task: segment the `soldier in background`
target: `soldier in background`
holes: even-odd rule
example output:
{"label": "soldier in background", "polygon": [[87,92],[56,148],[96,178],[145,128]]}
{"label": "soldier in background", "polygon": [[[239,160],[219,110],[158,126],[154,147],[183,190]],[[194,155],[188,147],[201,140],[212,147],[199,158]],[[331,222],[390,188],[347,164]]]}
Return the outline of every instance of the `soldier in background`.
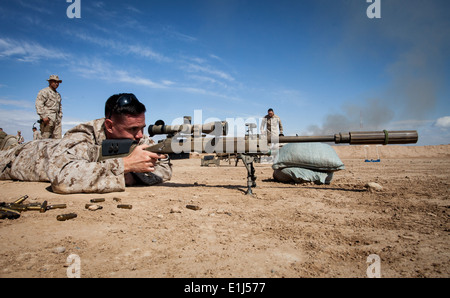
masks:
{"label": "soldier in background", "polygon": [[271,109],[268,109],[268,113],[262,120],[260,129],[262,134],[265,132],[267,133],[267,136],[275,137],[282,136],[283,134],[283,128],[280,117],[274,114],[273,108],[269,108]]}
{"label": "soldier in background", "polygon": [[4,139],[7,135],[6,132],[3,131],[3,128],[0,128],[0,139]]}
{"label": "soldier in background", "polygon": [[61,126],[62,116],[61,95],[56,91],[59,86],[62,82],[57,75],[51,75],[47,81],[49,82],[49,87],[42,89],[38,94],[35,105],[37,113],[40,118],[40,129],[42,138],[47,138],[60,139],[62,136],[62,124]]}
{"label": "soldier in background", "polygon": [[41,139],[41,135],[39,131],[38,131],[36,127],[33,126],[32,130],[33,132],[33,140],[37,140]]}
{"label": "soldier in background", "polygon": [[18,145],[17,139],[15,136],[11,135],[9,135],[5,132],[4,132],[2,128],[0,128],[0,150],[6,150],[14,147]]}
{"label": "soldier in background", "polygon": [[21,134],[21,131],[17,131],[16,140],[17,138],[18,144],[20,144],[24,143],[24,138]]}
{"label": "soldier in background", "polygon": [[271,164],[273,163],[277,155],[278,150],[282,145],[278,144],[279,136],[283,136],[283,128],[280,117],[274,114],[273,108],[268,108],[268,114],[262,119],[260,128],[261,134],[265,134],[271,140],[269,149],[273,151],[272,156],[265,156],[261,157],[261,163],[266,164],[266,163]]}

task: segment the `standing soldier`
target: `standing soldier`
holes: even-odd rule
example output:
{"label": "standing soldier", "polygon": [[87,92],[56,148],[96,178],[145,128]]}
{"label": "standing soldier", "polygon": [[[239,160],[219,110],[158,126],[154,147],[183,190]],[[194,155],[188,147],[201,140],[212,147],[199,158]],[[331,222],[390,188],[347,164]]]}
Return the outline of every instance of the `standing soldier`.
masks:
{"label": "standing soldier", "polygon": [[269,108],[271,109],[268,109],[268,113],[262,120],[260,129],[262,133],[267,132],[267,136],[269,136],[273,138],[278,138],[278,136],[282,136],[283,134],[283,127],[281,121],[281,120],[278,116],[274,114],[273,108]]}
{"label": "standing soldier", "polygon": [[33,126],[32,130],[33,132],[33,140],[37,140],[41,139],[41,135],[39,131],[37,131],[37,128]]}
{"label": "standing soldier", "polygon": [[283,128],[280,117],[274,114],[273,108],[269,108],[266,116],[262,119],[260,129],[262,135],[266,135],[270,140],[270,149],[275,153],[270,156],[261,157],[261,163],[272,163],[276,157],[278,150],[274,150],[280,148],[280,144],[278,142],[279,136],[283,136]]}
{"label": "standing soldier", "polygon": [[25,143],[24,142],[24,138],[21,134],[21,131],[17,131],[17,134],[16,139],[17,139],[19,144]]}
{"label": "standing soldier", "polygon": [[41,136],[43,139],[47,138],[60,139],[62,136],[62,124],[61,126],[62,117],[61,96],[56,90],[62,82],[57,75],[51,75],[47,81],[49,82],[49,87],[42,89],[38,94],[36,101],[36,111],[40,118],[40,126]]}

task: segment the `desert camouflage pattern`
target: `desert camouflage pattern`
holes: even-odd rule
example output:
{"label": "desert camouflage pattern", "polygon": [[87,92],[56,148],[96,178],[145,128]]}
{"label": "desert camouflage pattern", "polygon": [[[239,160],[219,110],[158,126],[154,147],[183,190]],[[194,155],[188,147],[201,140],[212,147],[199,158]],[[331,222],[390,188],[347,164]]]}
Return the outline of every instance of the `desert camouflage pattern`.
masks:
{"label": "desert camouflage pattern", "polygon": [[[106,138],[103,118],[81,124],[69,130],[61,140],[48,139],[32,141],[9,150],[0,152],[0,180],[43,181],[50,182],[54,192],[63,194],[76,193],[103,193],[125,191],[124,163],[122,158],[112,159],[98,162],[101,144]],[[166,159],[158,162],[154,172],[136,175],[140,176],[145,175],[145,179],[135,179],[138,184],[152,185],[170,180],[172,173],[170,161]],[[151,139],[145,136],[140,141],[139,145],[146,144],[151,144]]]}
{"label": "desert camouflage pattern", "polygon": [[260,128],[261,132],[262,132],[266,131],[268,136],[279,136],[279,134],[283,134],[283,128],[280,117],[274,114],[272,118],[267,115],[262,119]]}
{"label": "desert camouflage pattern", "polygon": [[60,93],[51,89],[52,88],[48,87],[41,90],[38,94],[35,104],[37,113],[41,119],[48,118],[50,119],[50,125],[45,126],[41,122],[41,132],[42,138],[57,138],[57,139],[62,137],[62,131],[61,124],[63,113],[62,115],[61,101],[62,101]]}
{"label": "desert camouflage pattern", "polygon": [[[0,150],[6,150],[18,145],[19,144],[17,139],[16,137],[12,135],[8,135],[4,134],[5,135],[0,135]],[[5,132],[0,132],[3,133]]]}
{"label": "desert camouflage pattern", "polygon": [[11,149],[0,152],[0,180],[15,180],[39,182],[42,181],[49,181],[47,174],[47,170],[49,165],[49,157],[53,148],[58,144],[56,140],[49,139],[37,141],[29,142],[16,146]]}
{"label": "desert camouflage pattern", "polygon": [[37,130],[33,132],[33,140],[37,140],[42,139],[42,137],[40,131],[37,131]]}

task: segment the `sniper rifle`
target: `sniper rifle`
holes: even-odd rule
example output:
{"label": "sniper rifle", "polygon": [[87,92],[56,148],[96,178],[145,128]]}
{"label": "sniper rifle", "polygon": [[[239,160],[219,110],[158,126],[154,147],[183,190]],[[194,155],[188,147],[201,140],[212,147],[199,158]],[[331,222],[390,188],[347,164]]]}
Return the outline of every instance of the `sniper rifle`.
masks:
{"label": "sniper rifle", "polygon": [[[159,154],[167,154],[171,158],[188,158],[190,152],[205,153],[231,153],[236,154],[238,159],[242,160],[247,170],[247,194],[252,194],[252,187],[256,187],[256,177],[253,163],[262,155],[271,155],[270,144],[277,143],[331,142],[337,144],[364,145],[412,144],[418,141],[418,131],[364,131],[341,133],[332,135],[314,136],[271,136],[252,134],[248,133],[245,137],[225,137],[228,133],[228,122],[213,122],[202,125],[192,125],[189,117],[185,117],[184,124],[180,125],[167,125],[161,120],[149,126],[148,132],[151,137],[166,134],[167,138],[145,149]],[[138,142],[128,139],[109,139],[103,141],[99,160],[125,157],[132,153]],[[210,134],[214,137],[206,137]]]}

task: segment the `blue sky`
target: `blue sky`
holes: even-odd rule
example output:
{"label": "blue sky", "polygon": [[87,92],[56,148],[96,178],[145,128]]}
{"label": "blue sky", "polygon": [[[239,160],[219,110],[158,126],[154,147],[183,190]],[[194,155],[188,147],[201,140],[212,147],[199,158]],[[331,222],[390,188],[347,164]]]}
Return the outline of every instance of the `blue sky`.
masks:
{"label": "blue sky", "polygon": [[366,12],[370,4],[363,0],[147,0],[109,1],[81,0],[81,18],[68,18],[66,11],[70,4],[64,0],[3,0],[0,5],[0,127],[12,135],[21,130],[27,141],[31,139],[31,127],[38,118],[34,106],[37,93],[47,86],[46,78],[56,73],[63,81],[58,90],[63,98],[63,131],[83,122],[102,117],[105,99],[116,93],[133,92],[147,107],[147,125],[163,118],[170,125],[186,115],[194,116],[195,123],[204,123],[210,120],[242,119],[255,122],[271,108],[282,118],[286,135],[305,134],[325,134],[356,130],[395,130],[412,129],[420,131],[419,145],[450,144],[450,22],[450,2],[446,0],[381,0],[381,19],[369,19]]}

